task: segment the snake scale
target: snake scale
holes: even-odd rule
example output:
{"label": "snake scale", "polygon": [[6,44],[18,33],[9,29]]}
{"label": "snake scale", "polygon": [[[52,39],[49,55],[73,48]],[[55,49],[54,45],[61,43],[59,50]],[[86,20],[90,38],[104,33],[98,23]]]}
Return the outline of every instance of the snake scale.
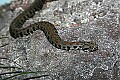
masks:
{"label": "snake scale", "polygon": [[17,39],[15,38],[23,37],[24,35],[28,36],[27,35],[31,34],[35,31],[38,30],[42,30],[50,43],[55,47],[59,49],[70,51],[68,50],[80,50],[92,52],[98,50],[98,45],[94,42],[90,41],[86,41],[72,42],[65,41],[59,37],[61,36],[58,35],[58,33],[55,27],[52,23],[45,21],[43,21],[32,24],[25,28],[22,28],[23,25],[26,21],[27,20],[30,18],[32,18],[35,14],[35,12],[41,10],[44,4],[46,4],[48,2],[57,1],[55,0],[35,0],[31,5],[30,7],[29,7],[19,15],[11,22],[9,30],[10,31],[10,35],[14,38]]}

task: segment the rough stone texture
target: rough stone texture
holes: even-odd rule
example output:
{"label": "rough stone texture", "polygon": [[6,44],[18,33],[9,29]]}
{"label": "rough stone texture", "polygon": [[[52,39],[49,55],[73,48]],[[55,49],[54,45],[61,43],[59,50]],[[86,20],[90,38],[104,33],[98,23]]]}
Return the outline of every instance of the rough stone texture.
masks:
{"label": "rough stone texture", "polygon": [[[56,27],[62,39],[69,41],[78,41],[80,40],[93,41],[97,42],[99,46],[99,50],[95,52],[72,51],[66,51],[58,49],[57,49],[50,44],[42,31],[36,31],[33,35],[29,35],[29,36],[17,39],[13,39],[9,34],[9,26],[12,21],[17,15],[21,13],[21,10],[24,10],[24,8],[17,7],[14,11],[10,11],[10,10],[5,12],[3,17],[1,18],[0,19],[1,22],[0,27],[1,31],[0,32],[0,46],[2,46],[0,49],[1,54],[0,55],[0,63],[13,66],[23,67],[25,72],[26,71],[46,71],[48,72],[42,74],[49,74],[50,76],[51,77],[40,78],[43,80],[96,80],[120,80],[120,69],[119,71],[120,63],[120,23],[119,25],[120,19],[120,1],[118,0],[60,0],[55,2],[49,3],[46,5],[42,11],[37,12],[35,16],[27,21],[23,27],[27,27],[27,25],[43,20],[48,21],[56,25]],[[41,75],[41,74],[30,74],[32,75],[28,75],[20,76],[14,79],[22,80],[22,79],[27,77]],[[0,73],[11,71],[20,70],[18,69],[2,69],[4,70],[0,70]],[[1,59],[4,57],[9,59],[10,60]],[[2,76],[3,78],[6,76]],[[40,80],[40,79],[36,79],[36,80]],[[7,44],[9,45],[4,45]]]}

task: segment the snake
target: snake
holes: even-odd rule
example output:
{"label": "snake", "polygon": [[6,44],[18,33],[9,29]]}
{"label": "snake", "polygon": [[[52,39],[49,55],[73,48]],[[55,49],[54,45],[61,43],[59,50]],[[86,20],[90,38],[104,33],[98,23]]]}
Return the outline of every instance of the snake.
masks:
{"label": "snake", "polygon": [[44,4],[48,3],[46,2],[58,1],[56,0],[35,0],[30,6],[21,13],[15,18],[13,20],[10,25],[9,29],[10,35],[11,36],[15,39],[25,36],[27,36],[33,33],[34,31],[39,30],[43,31],[48,41],[55,47],[62,50],[68,50],[66,51],[73,50],[82,50],[86,52],[87,51],[92,52],[98,50],[98,46],[95,42],[91,41],[84,41],[82,40],[77,42],[73,42],[65,41],[63,39],[62,40],[58,34],[58,32],[54,25],[54,24],[51,23],[47,21],[43,21],[37,22],[33,24],[31,24],[28,26],[24,28],[22,28],[22,27],[26,21],[27,20],[30,18],[32,18],[35,14],[35,12],[41,10]]}

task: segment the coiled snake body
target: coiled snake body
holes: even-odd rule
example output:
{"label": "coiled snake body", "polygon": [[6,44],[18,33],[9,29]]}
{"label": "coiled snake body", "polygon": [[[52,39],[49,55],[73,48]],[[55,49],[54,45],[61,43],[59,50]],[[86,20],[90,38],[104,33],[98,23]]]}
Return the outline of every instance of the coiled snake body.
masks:
{"label": "coiled snake body", "polygon": [[33,4],[24,11],[13,20],[11,24],[9,29],[10,33],[11,36],[16,39],[16,38],[23,37],[25,34],[26,36],[29,35],[31,33],[32,33],[37,30],[39,30],[39,29],[43,31],[49,42],[55,47],[59,49],[66,50],[80,50],[92,52],[97,50],[98,49],[98,45],[96,43],[89,41],[91,42],[84,41],[74,42],[70,42],[62,40],[58,34],[58,33],[54,25],[46,21],[43,21],[32,24],[25,28],[22,28],[22,27],[26,20],[28,20],[28,19],[33,17],[35,14],[35,12],[41,10],[44,4],[46,4],[46,2],[57,1],[55,0],[35,0]]}

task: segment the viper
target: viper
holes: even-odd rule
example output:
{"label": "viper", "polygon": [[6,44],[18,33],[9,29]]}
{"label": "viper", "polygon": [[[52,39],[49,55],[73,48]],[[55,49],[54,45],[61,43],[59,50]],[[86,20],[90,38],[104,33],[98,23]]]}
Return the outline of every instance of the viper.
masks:
{"label": "viper", "polygon": [[16,39],[16,38],[23,37],[24,35],[28,36],[28,35],[33,33],[34,31],[38,30],[42,30],[44,33],[49,42],[55,47],[59,49],[70,51],[68,50],[80,50],[92,52],[98,50],[98,46],[95,42],[89,41],[84,41],[72,42],[64,41],[63,38],[62,40],[58,34],[57,30],[53,24],[49,22],[45,21],[41,21],[30,25],[25,28],[22,28],[22,27],[26,21],[27,20],[30,18],[32,18],[35,14],[35,12],[41,10],[44,4],[48,3],[46,2],[58,1],[56,0],[35,0],[31,5],[30,7],[29,7],[20,14],[14,19],[10,25],[9,31],[11,36]]}

